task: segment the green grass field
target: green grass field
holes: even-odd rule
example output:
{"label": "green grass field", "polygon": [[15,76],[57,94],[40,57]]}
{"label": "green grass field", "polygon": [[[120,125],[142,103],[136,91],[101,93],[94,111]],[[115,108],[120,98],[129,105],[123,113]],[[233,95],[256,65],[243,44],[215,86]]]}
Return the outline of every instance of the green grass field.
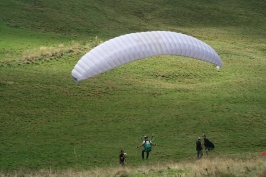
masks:
{"label": "green grass field", "polygon": [[[265,127],[266,73],[266,32],[266,1],[255,2],[246,0],[216,2],[202,1],[139,1],[89,1],[82,0],[70,1],[35,0],[30,1],[0,0],[1,19],[0,24],[0,120],[0,171],[53,169],[57,170],[106,168],[118,166],[118,157],[120,149],[125,149],[128,155],[128,166],[153,165],[158,163],[192,161],[195,159],[195,144],[197,137],[205,133],[217,146],[210,156],[232,156],[241,159],[250,153],[258,154],[266,149]],[[71,71],[79,59],[94,46],[113,37],[132,32],[149,30],[168,30],[184,33],[195,37],[207,43],[217,51],[223,62],[223,66],[219,72],[210,64],[193,59],[174,56],[158,56],[130,63],[77,84],[72,80]],[[154,142],[160,146],[154,148],[148,161],[141,161],[141,149],[136,148],[142,141],[141,136],[155,134]]]}

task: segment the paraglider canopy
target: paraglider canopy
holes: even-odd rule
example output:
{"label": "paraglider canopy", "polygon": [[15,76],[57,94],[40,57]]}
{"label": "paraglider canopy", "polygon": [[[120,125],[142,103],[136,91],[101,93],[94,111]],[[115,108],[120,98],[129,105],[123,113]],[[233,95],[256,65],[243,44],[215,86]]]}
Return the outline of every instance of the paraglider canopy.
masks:
{"label": "paraglider canopy", "polygon": [[77,63],[72,71],[72,75],[73,79],[77,82],[84,80],[117,67],[124,64],[137,60],[154,56],[161,55],[172,55],[183,56],[193,58],[211,63],[215,65],[219,70],[222,66],[222,62],[219,56],[214,49],[207,44],[202,41],[195,38],[194,37],[179,33],[166,31],[151,31],[149,32],[145,32],[133,33],[120,36],[109,40],[105,42],[94,48],[83,56]]}

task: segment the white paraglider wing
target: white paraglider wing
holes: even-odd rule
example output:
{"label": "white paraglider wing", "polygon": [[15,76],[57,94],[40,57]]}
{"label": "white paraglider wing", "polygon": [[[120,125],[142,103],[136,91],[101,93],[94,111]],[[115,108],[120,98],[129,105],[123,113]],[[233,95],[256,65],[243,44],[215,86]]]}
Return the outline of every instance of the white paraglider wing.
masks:
{"label": "white paraglider wing", "polygon": [[215,65],[219,68],[222,66],[222,62],[215,50],[205,43],[191,36],[179,33],[166,31],[152,31],[150,32],[145,32],[133,33],[120,36],[107,41],[94,48],[83,56],[77,63],[72,71],[72,76],[76,82],[83,80],[107,71],[124,64],[130,62],[134,61],[139,59],[146,58],[158,55],[175,55],[188,57],[209,62]]}

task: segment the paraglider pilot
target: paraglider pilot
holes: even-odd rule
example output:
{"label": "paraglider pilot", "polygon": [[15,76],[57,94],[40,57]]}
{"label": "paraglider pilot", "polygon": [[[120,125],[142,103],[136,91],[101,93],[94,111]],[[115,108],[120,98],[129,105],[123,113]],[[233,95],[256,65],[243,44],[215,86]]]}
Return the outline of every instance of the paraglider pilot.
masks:
{"label": "paraglider pilot", "polygon": [[136,147],[138,148],[142,146],[145,148],[142,150],[142,158],[144,161],[144,154],[146,151],[146,158],[147,160],[149,156],[149,152],[152,150],[152,146],[156,146],[156,144],[152,143],[151,140],[148,140],[148,136],[145,135],[144,137],[144,141],[138,146]]}

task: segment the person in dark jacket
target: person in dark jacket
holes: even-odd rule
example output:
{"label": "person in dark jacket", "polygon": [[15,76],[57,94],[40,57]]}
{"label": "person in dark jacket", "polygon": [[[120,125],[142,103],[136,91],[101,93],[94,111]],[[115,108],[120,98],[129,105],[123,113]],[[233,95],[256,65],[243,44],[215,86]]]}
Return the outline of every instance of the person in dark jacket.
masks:
{"label": "person in dark jacket", "polygon": [[206,136],[205,134],[202,135],[204,139],[204,145],[207,157],[208,157],[208,152],[211,150],[213,150],[214,146],[212,142],[210,142],[210,141]]}
{"label": "person in dark jacket", "polygon": [[202,146],[201,139],[199,136],[198,139],[196,142],[197,157],[197,159],[200,159],[203,155],[202,148],[203,150]]}
{"label": "person in dark jacket", "polygon": [[126,154],[123,149],[122,151],[121,149],[121,152],[119,156],[119,162],[121,166],[125,166],[126,158],[125,159]]}

